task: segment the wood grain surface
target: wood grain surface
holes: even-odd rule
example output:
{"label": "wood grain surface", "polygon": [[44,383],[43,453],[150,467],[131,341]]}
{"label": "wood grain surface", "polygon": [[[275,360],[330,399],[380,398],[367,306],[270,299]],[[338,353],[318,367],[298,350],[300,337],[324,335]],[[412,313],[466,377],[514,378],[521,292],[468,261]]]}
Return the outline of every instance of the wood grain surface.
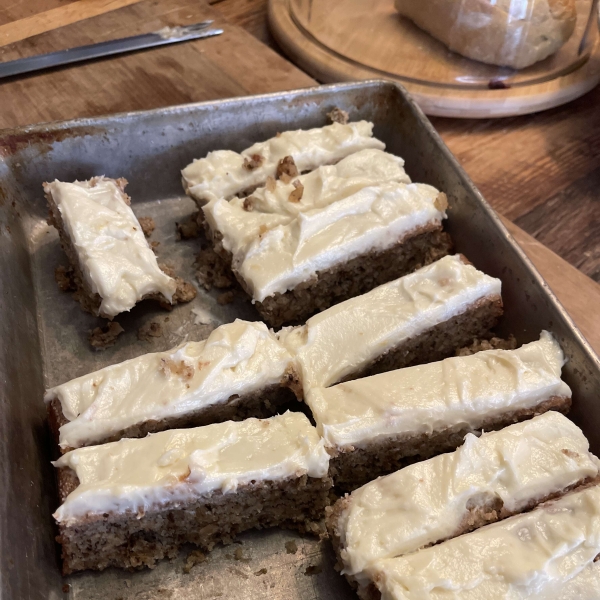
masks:
{"label": "wood grain surface", "polygon": [[[221,0],[207,4],[199,0],[144,0],[0,48],[0,61],[152,30],[168,25],[186,24],[212,18],[226,31],[219,37],[102,60],[12,80],[0,84],[0,128],[14,127],[31,123],[171,105],[188,102],[312,86],[316,82],[277,53],[266,24],[266,0]],[[600,281],[600,222],[597,190],[600,174],[600,90],[596,90],[571,105],[529,117],[483,121],[433,120],[435,126],[492,205],[569,261]],[[512,231],[593,345],[600,351],[600,324],[595,314],[600,303],[600,287],[512,224]],[[44,11],[75,4],[67,0],[13,0],[0,8],[0,24],[23,19]]]}

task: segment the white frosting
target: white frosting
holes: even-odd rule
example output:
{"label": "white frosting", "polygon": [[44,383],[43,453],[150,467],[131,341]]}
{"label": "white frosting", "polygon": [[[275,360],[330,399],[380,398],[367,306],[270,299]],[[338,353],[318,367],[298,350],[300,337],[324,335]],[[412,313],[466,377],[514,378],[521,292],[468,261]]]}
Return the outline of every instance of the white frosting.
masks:
{"label": "white frosting", "polygon": [[411,465],[388,476],[377,479],[353,492],[339,521],[343,549],[344,573],[354,575],[363,584],[368,577],[369,567],[378,559],[400,556],[455,535],[464,520],[470,502],[478,504],[500,498],[506,511],[519,512],[530,503],[562,490],[584,479],[598,476],[598,461],[590,454],[588,441],[577,426],[561,414],[551,411],[535,418],[480,437],[468,433],[464,445],[453,452]]}
{"label": "white frosting", "polygon": [[[374,567],[377,585],[382,593],[382,600],[448,600],[457,599],[480,600],[563,599],[598,598],[583,587],[585,582],[591,580],[592,571],[598,578],[598,570],[592,561],[600,552],[600,488],[593,487],[546,504],[529,513],[517,516],[409,555],[377,562]],[[585,589],[583,596],[577,595],[577,590]],[[597,581],[593,588],[599,589]]]}
{"label": "white frosting", "polygon": [[335,165],[322,166],[311,172],[293,179],[302,183],[304,191],[300,202],[290,202],[290,194],[296,189],[294,185],[280,180],[273,183],[274,187],[260,187],[251,194],[251,210],[244,210],[245,198],[234,198],[229,201],[222,198],[208,203],[202,209],[212,230],[221,233],[223,247],[235,256],[246,249],[263,231],[272,229],[278,225],[288,224],[298,217],[299,213],[318,208],[323,208],[354,194],[364,188],[375,184],[388,182],[411,183],[403,168],[404,162],[401,158],[377,149],[365,149],[350,155]]}
{"label": "white frosting", "polygon": [[[325,127],[306,130],[287,131],[266,141],[257,143],[240,153],[229,150],[220,150],[211,152],[204,158],[195,160],[182,171],[183,183],[187,193],[199,201],[208,201],[223,198],[228,199],[248,189],[264,183],[269,176],[274,176],[278,162],[286,156],[292,156],[299,171],[310,171],[322,165],[335,163],[347,156],[362,149],[371,148],[385,149],[385,144],[372,136],[373,123],[364,121],[346,124],[334,123]],[[259,154],[264,160],[261,165],[251,171],[244,167],[244,159]]]}
{"label": "white frosting", "polygon": [[366,366],[375,359],[401,343],[461,313],[470,305],[483,298],[501,295],[501,282],[462,262],[459,256],[448,256],[413,273],[378,287],[367,293],[336,305],[310,318],[303,327],[283,329],[278,336],[295,356],[301,373],[305,394],[311,387],[327,387]]}
{"label": "white frosting", "polygon": [[478,428],[484,418],[492,418],[506,412],[535,406],[553,396],[571,397],[571,390],[561,379],[561,370],[564,360],[560,346],[550,333],[542,332],[540,340],[527,344],[516,350],[487,350],[469,356],[448,358],[442,361],[411,367],[339,384],[329,388],[312,388],[305,398],[310,407],[320,433],[331,447],[342,449],[365,444],[382,437],[397,435],[404,437],[426,434],[463,424]]}
{"label": "white frosting", "polygon": [[166,352],[146,354],[83,376],[48,390],[45,395],[46,402],[59,398],[64,416],[71,421],[60,428],[60,445],[64,448],[74,448],[107,438],[130,426],[150,420],[157,420],[189,414],[211,405],[224,402],[233,395],[244,395],[279,383],[292,360],[290,355],[263,323],[237,320],[216,328],[205,341],[186,343]]}
{"label": "white frosting", "polygon": [[141,514],[153,507],[164,505],[183,504],[200,496],[219,490],[225,493],[234,493],[237,488],[253,481],[275,481],[307,475],[316,479],[327,476],[329,457],[318,434],[303,414],[289,412],[266,420],[248,419],[238,423],[230,421],[192,429],[172,430],[150,435],[142,439],[124,439],[113,443],[77,449],[66,454],[53,464],[57,467],[69,467],[75,471],[80,483],[53,515],[57,521],[69,523],[85,516],[110,512],[129,512]]}
{"label": "white frosting", "polygon": [[129,310],[147,294],[160,293],[170,302],[176,289],[176,282],[159,268],[155,255],[149,247],[137,218],[126,201],[124,194],[114,180],[100,177],[90,181],[67,183],[56,181],[46,185],[60,212],[65,229],[76,250],[83,275],[93,293],[99,294],[102,300],[99,310],[100,315],[110,317]]}

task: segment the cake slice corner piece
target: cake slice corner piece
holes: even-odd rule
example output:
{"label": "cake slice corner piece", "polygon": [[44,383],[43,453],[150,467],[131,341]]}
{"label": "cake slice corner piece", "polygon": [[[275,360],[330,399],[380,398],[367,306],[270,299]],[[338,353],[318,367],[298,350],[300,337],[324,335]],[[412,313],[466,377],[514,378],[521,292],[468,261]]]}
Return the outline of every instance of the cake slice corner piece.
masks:
{"label": "cake slice corner piece", "polygon": [[329,512],[327,525],[342,571],[351,583],[367,596],[378,561],[406,555],[514,515],[528,511],[543,502],[599,482],[598,459],[590,453],[588,441],[577,426],[561,414],[552,411],[527,421],[476,437],[468,434],[464,445],[453,452],[411,465],[399,471],[371,482],[340,499]]}
{"label": "cake slice corner piece", "polygon": [[141,226],[130,206],[130,199],[124,191],[126,180],[95,177],[87,181],[61,182],[57,180],[43,185],[50,213],[49,221],[58,231],[62,247],[74,270],[79,302],[84,310],[110,319],[123,312],[129,311],[138,302],[146,298],[171,304],[177,288],[177,281],[161,270],[144,234]]}
{"label": "cake slice corner piece", "polygon": [[110,566],[125,568],[152,567],[159,559],[175,556],[180,546],[189,542],[209,552],[217,542],[229,541],[244,530],[277,526],[317,533],[328,500],[331,483],[327,473],[329,457],[318,434],[303,414],[289,412],[266,420],[250,419],[240,422],[228,422],[192,429],[167,431],[139,439],[125,439],[118,442],[75,450],[64,455],[54,464],[59,470],[59,486],[62,503],[54,515],[58,525],[65,574],[87,569],[101,570]]}

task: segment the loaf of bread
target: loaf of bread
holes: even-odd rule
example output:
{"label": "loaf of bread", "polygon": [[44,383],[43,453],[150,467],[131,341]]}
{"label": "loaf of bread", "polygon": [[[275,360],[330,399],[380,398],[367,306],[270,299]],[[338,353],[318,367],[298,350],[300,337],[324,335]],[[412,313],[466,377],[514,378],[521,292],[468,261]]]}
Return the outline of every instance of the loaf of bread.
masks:
{"label": "loaf of bread", "polygon": [[449,49],[469,58],[496,65],[522,69],[546,58],[557,51],[569,38],[574,31],[576,20],[575,0],[524,0],[517,2],[510,0],[395,0],[395,7],[401,15],[410,19],[418,26],[445,44]]}

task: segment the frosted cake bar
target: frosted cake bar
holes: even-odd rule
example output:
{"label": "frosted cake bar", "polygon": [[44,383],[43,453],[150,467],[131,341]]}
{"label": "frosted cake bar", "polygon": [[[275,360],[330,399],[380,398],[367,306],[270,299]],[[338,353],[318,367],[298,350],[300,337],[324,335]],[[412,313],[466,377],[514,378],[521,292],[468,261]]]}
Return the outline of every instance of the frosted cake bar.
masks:
{"label": "frosted cake bar", "polygon": [[529,509],[550,498],[598,478],[598,460],[589,453],[589,444],[579,428],[561,414],[551,411],[535,418],[480,437],[468,434],[463,445],[455,451],[407,467],[390,475],[374,480],[338,501],[328,519],[328,526],[343,574],[363,592],[371,580],[373,564],[380,559],[401,556],[480,527],[486,524]]}
{"label": "frosted cake bar", "polygon": [[318,434],[302,413],[289,413],[264,420],[250,419],[240,422],[228,422],[192,429],[166,431],[140,439],[125,439],[118,442],[74,450],[64,455],[54,464],[59,470],[59,487],[62,503],[54,515],[58,525],[65,574],[84,569],[103,569],[110,566],[129,568],[151,566],[164,557],[174,557],[182,544],[191,543],[209,551],[218,541],[228,541],[244,530],[274,526],[313,531],[327,504],[331,481],[327,475],[329,457]]}
{"label": "frosted cake bar", "polygon": [[357,151],[369,148],[385,149],[385,144],[372,136],[373,124],[364,120],[347,124],[335,123],[323,127],[306,130],[285,131],[265,141],[256,143],[240,153],[229,150],[220,150],[209,152],[206,157],[195,160],[181,171],[184,190],[201,206],[208,201],[222,199],[229,199],[264,184],[268,177],[275,177],[281,161],[291,156],[299,173],[313,170],[322,165],[334,164],[343,158]]}
{"label": "frosted cake bar", "polygon": [[375,582],[382,600],[439,600],[451,598],[467,598],[471,600],[596,600],[600,594],[600,568],[595,560],[600,554],[600,488],[596,486],[547,503],[530,512],[482,528],[476,531],[410,555],[378,561],[373,567]]}
{"label": "frosted cake bar", "polygon": [[403,169],[403,160],[379,150],[364,150],[349,156],[333,166],[325,166],[290,181],[271,181],[268,187],[260,188],[247,198],[212,201],[203,208],[207,228],[216,250],[232,267],[234,273],[264,319],[272,326],[301,320],[336,303],[360,294],[442,257],[450,251],[451,243],[448,235],[442,231],[442,221],[446,216],[447,201],[445,195],[429,185],[410,183]]}
{"label": "frosted cake bar", "polygon": [[282,330],[278,336],[295,357],[305,396],[312,387],[328,387],[339,382],[416,364],[438,360],[454,354],[455,350],[472,342],[473,338],[483,337],[496,323],[502,312],[501,281],[479,271],[460,256],[445,257],[408,275],[380,286],[363,295],[342,302],[310,318],[304,326]]}
{"label": "frosted cake bar", "polygon": [[50,222],[58,230],[62,246],[75,272],[79,290],[79,301],[83,308],[96,315],[111,318],[130,309],[141,300],[150,298],[163,302],[171,303],[176,290],[176,281],[163,272],[158,265],[155,255],[149,246],[139,223],[130,206],[130,198],[123,192],[127,181],[96,177],[88,181],[68,183],[56,181],[43,185],[50,211]]}
{"label": "frosted cake bar", "polygon": [[469,432],[497,429],[551,409],[567,413],[571,404],[571,389],[560,379],[564,356],[559,344],[550,333],[543,331],[539,340],[513,350],[486,350],[470,356],[452,357],[441,361],[410,367],[347,382],[328,388],[312,388],[306,398],[319,431],[332,453],[331,469],[335,484],[345,490],[354,489],[376,477],[396,470],[417,457],[421,459],[455,449]]}
{"label": "frosted cake bar", "polygon": [[63,451],[77,447],[117,440],[123,437],[141,437],[149,433],[177,427],[191,427],[233,419],[270,416],[294,397],[289,388],[298,386],[290,355],[263,323],[237,321],[215,329],[205,341],[185,343],[169,351],[147,354],[102,369],[49,389],[45,395],[52,428]]}

